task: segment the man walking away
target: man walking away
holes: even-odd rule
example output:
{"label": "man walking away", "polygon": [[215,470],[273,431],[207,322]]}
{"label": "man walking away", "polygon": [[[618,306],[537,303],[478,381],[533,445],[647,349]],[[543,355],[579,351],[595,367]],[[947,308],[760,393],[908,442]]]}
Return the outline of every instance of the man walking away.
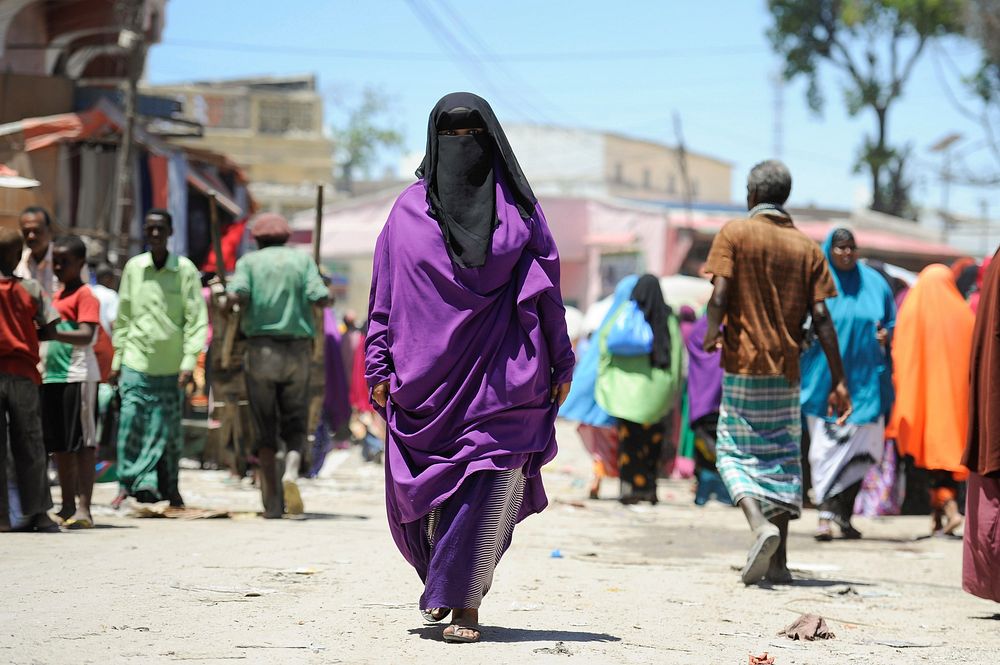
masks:
{"label": "man walking away", "polygon": [[[255,453],[260,463],[262,495],[265,519],[280,518],[285,511],[290,515],[303,515],[304,508],[297,482],[307,435],[309,395],[309,379],[313,339],[315,332],[313,306],[326,306],[328,293],[316,265],[306,253],[286,246],[291,231],[287,221],[278,214],[266,213],[255,218],[251,233],[259,249],[240,258],[227,289],[234,296],[232,305],[241,304],[241,327],[249,342],[245,366],[247,390],[256,433]],[[276,457],[279,435],[286,447],[282,485],[283,493],[278,492]]]}
{"label": "man walking away", "polygon": [[705,269],[714,276],[714,292],[709,305],[705,351],[721,349],[724,374],[717,443],[717,467],[734,502],[742,508],[755,537],[740,577],[748,586],[766,577],[771,583],[791,583],[786,549],[789,520],[800,516],[802,500],[801,458],[800,372],[799,361],[804,325],[809,315],[831,370],[832,388],[828,400],[830,412],[838,415],[842,424],[852,412],[835,330],[823,300],[838,295],[820,248],[794,226],[791,216],[782,207],[791,192],[791,176],[785,164],[771,160],[753,166],[748,179],[748,219],[730,221],[714,240]]}
{"label": "man walking away", "polygon": [[144,234],[149,251],[132,258],[126,263],[121,277],[119,311],[114,327],[115,355],[111,380],[118,383],[121,402],[118,448],[120,492],[112,505],[117,508],[128,495],[142,502],[153,502],[168,499],[173,507],[184,506],[178,487],[179,462],[182,446],[181,424],[183,388],[192,382],[198,354],[203,350],[207,336],[207,309],[202,295],[199,271],[189,259],[167,252],[167,240],[173,231],[171,214],[161,209],[151,209],[145,217]]}

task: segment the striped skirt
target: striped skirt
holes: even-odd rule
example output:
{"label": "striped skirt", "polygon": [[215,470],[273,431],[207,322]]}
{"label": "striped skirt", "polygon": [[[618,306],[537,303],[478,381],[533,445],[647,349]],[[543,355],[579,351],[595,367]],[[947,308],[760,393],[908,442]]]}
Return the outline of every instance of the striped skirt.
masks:
{"label": "striped skirt", "polygon": [[800,388],[792,385],[782,376],[753,376],[730,374],[724,374],[717,441],[717,468],[735,504],[745,497],[757,500],[768,519],[786,511],[794,518],[801,514],[802,497]]}
{"label": "striped skirt", "polygon": [[520,468],[502,471],[481,471],[468,476],[455,493],[421,520],[403,525],[404,535],[416,569],[425,587],[419,605],[421,609],[444,608],[478,608],[492,584],[495,568],[510,544],[525,492],[526,480]]}

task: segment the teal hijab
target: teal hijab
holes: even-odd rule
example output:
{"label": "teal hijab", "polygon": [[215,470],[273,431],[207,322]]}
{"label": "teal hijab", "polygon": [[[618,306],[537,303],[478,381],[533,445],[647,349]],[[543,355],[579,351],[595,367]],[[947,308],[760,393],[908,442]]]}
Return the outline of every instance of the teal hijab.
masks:
{"label": "teal hijab", "polygon": [[616,419],[608,414],[595,400],[595,389],[601,352],[598,343],[600,333],[623,305],[628,301],[639,278],[637,275],[630,275],[621,280],[615,290],[613,303],[598,328],[593,333],[586,349],[578,359],[574,372],[571,390],[559,413],[561,417],[597,427],[609,427],[616,423]]}
{"label": "teal hijab", "polygon": [[[885,279],[876,271],[860,262],[852,270],[842,271],[836,268],[832,260],[833,237],[840,229],[830,233],[822,247],[838,290],[838,297],[826,299],[826,305],[836,329],[854,410],[848,421],[857,425],[872,423],[882,416],[887,416],[894,400],[891,381],[891,354],[878,343],[876,336],[879,327],[892,331],[895,324],[896,309],[892,291]],[[813,343],[804,353],[801,360],[802,374],[801,402],[803,414],[827,418],[827,400],[831,387],[831,376],[828,363],[819,343]]]}

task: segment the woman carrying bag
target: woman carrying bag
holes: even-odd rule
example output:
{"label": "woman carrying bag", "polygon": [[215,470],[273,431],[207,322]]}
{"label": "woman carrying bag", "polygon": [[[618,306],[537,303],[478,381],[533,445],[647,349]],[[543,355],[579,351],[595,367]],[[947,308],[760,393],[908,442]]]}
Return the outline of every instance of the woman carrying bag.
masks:
{"label": "woman carrying bag", "polygon": [[620,501],[626,505],[642,501],[657,502],[656,483],[660,453],[666,432],[664,418],[675,401],[682,384],[683,364],[683,346],[678,321],[664,301],[658,279],[647,273],[638,280],[629,300],[621,305],[606,321],[598,333],[600,356],[595,394],[596,402],[618,421],[619,449]]}

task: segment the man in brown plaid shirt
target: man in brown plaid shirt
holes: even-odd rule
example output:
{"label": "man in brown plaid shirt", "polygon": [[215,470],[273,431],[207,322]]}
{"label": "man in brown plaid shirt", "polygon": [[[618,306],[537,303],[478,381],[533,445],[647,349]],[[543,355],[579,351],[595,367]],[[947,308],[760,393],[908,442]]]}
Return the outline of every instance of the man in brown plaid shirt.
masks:
{"label": "man in brown plaid shirt", "polygon": [[792,578],[786,563],[786,545],[789,520],[799,516],[802,504],[800,379],[799,358],[804,325],[809,313],[831,369],[833,388],[829,397],[830,411],[845,421],[851,410],[836,334],[823,300],[838,295],[820,247],[797,229],[783,206],[791,191],[791,174],[782,162],[766,161],[754,166],[748,179],[748,218],[729,222],[714,240],[705,270],[713,275],[715,288],[708,310],[708,331],[724,331],[706,335],[704,348],[708,351],[722,349],[724,374],[717,443],[717,467],[734,501],[744,512],[755,538],[741,575],[744,584],[753,584],[764,578],[773,583],[789,583]]}

